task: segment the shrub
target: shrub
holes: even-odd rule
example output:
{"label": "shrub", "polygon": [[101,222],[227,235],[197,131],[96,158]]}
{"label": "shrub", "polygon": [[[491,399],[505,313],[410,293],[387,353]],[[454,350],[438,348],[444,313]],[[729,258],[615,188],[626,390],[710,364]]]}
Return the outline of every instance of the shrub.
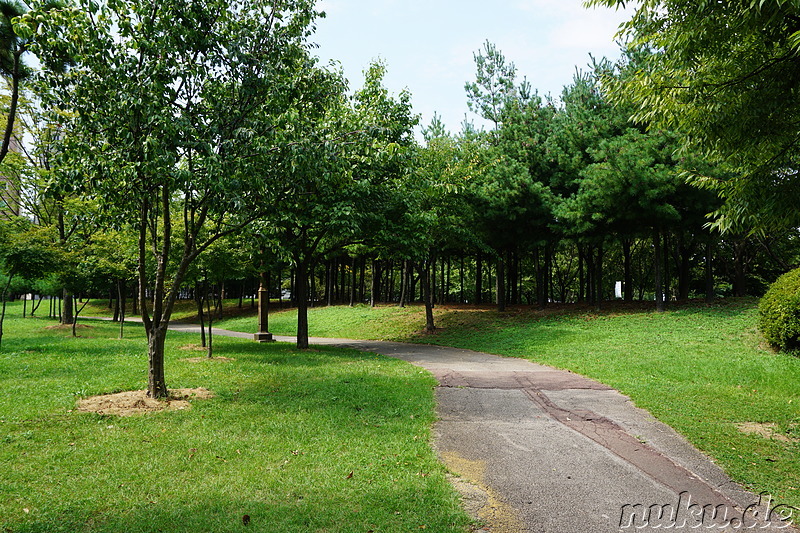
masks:
{"label": "shrub", "polygon": [[800,269],[796,269],[781,276],[769,289],[760,302],[759,307],[760,314],[759,327],[767,340],[773,346],[783,350],[795,350],[800,349]]}

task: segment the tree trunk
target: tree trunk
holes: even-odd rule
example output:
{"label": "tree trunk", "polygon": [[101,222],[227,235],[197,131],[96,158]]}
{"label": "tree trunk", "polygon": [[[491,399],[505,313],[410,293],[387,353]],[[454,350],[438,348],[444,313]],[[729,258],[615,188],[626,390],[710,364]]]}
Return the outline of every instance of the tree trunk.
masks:
{"label": "tree trunk", "polygon": [[464,255],[463,251],[460,255],[459,280],[459,303],[464,304],[465,295],[464,292]]}
{"label": "tree trunk", "polygon": [[518,281],[519,277],[519,261],[517,252],[515,250],[511,255],[509,266],[508,285],[508,292],[509,300],[512,305],[519,304],[519,285]]}
{"label": "tree trunk", "polygon": [[735,296],[740,297],[746,296],[747,292],[746,281],[746,239],[739,239],[734,244],[734,267],[735,271],[734,288],[734,292]]}
{"label": "tree trunk", "polygon": [[332,286],[333,288],[332,277],[333,277],[332,272],[333,269],[332,260],[328,259],[330,260],[325,261],[325,298],[326,306],[330,307],[333,301]]}
{"label": "tree trunk", "polygon": [[205,348],[207,346],[206,342],[205,325],[204,296],[200,283],[195,283],[195,299],[197,306],[198,320],[199,318],[200,325],[201,347]]}
{"label": "tree trunk", "polygon": [[694,245],[687,245],[684,232],[680,232],[678,240],[678,252],[679,256],[678,273],[678,300],[688,300],[690,289],[691,276],[690,259],[695,247]]}
{"label": "tree trunk", "polygon": [[547,305],[547,294],[546,269],[546,260],[543,260],[540,246],[537,246],[534,253],[534,259],[536,274],[536,297],[537,307],[540,309],[544,309]]}
{"label": "tree trunk", "polygon": [[437,260],[435,256],[430,260],[430,264],[428,268],[428,283],[430,288],[431,294],[431,301],[433,305],[438,304],[437,298],[438,294],[437,287],[437,276],[436,270]]}
{"label": "tree trunk", "polygon": [[662,240],[662,245],[661,250],[663,263],[662,280],[664,299],[665,303],[670,301],[671,283],[671,279],[669,265],[669,247],[670,245],[669,232],[664,232]]}
{"label": "tree trunk", "polygon": [[309,345],[308,316],[308,297],[307,293],[308,277],[308,266],[304,259],[303,261],[298,261],[296,265],[295,286],[297,293],[297,310],[298,314],[297,319],[297,349],[308,349]]}
{"label": "tree trunk", "polygon": [[379,298],[378,293],[379,287],[380,265],[378,260],[372,260],[372,269],[371,289],[370,306],[375,307]]}
{"label": "tree trunk", "polygon": [[594,251],[593,246],[589,245],[588,244],[585,256],[586,264],[586,270],[585,274],[587,287],[586,288],[586,292],[587,300],[590,305],[596,305],[595,262]]}
{"label": "tree trunk", "polygon": [[356,295],[357,271],[357,261],[355,255],[351,259],[351,271],[350,280],[349,303],[350,307],[354,307]]}
{"label": "tree trunk", "polygon": [[74,303],[74,299],[73,294],[64,289],[62,298],[63,302],[61,318],[61,324],[66,325],[71,325],[74,319],[73,314]]}
{"label": "tree trunk", "polygon": [[[213,355],[213,347],[212,330],[214,318],[214,315],[211,311],[210,303],[213,296],[213,294],[207,294],[205,299],[206,303],[208,321],[207,346],[207,357],[212,359]],[[206,283],[207,288],[213,286],[210,284]]]}
{"label": "tree trunk", "polygon": [[[219,290],[217,296],[216,302],[219,302],[216,306],[216,318],[220,321],[223,317],[223,310],[224,300],[226,293],[226,289],[225,282],[223,279],[219,284]],[[211,322],[211,320],[208,321]]]}
{"label": "tree trunk", "polygon": [[117,286],[117,293],[116,298],[110,298],[109,303],[110,309],[113,305],[113,315],[112,322],[116,322],[119,321],[120,313],[120,304],[119,289]]}
{"label": "tree trunk", "polygon": [[166,323],[157,327],[153,324],[154,327],[147,331],[148,343],[149,370],[148,375],[148,396],[155,398],[166,398],[168,395],[164,374],[164,348],[167,331]]}
{"label": "tree trunk", "polygon": [[125,310],[126,306],[127,285],[124,280],[117,280],[117,298],[119,313],[119,322],[120,326],[119,333],[119,338],[122,339],[124,335]]}
{"label": "tree trunk", "polygon": [[596,271],[595,278],[597,297],[595,306],[598,311],[601,310],[604,297],[603,286],[603,270],[604,248],[604,244],[601,242],[597,247]]}
{"label": "tree trunk", "polygon": [[290,272],[290,302],[296,305],[296,269],[291,267]]}
{"label": "tree trunk", "polygon": [[78,320],[80,312],[84,309],[89,302],[89,298],[86,298],[85,302],[79,308],[76,306],[73,316],[72,329],[72,336],[77,338],[77,332],[76,332]]}
{"label": "tree trunk", "polygon": [[446,274],[446,261],[443,256],[441,260],[441,265],[440,294],[439,300],[441,304],[446,304],[447,285]]}
{"label": "tree trunk", "polygon": [[624,263],[623,288],[623,295],[624,301],[628,302],[632,301],[634,295],[632,269],[632,240],[624,237],[622,244]]}
{"label": "tree trunk", "polygon": [[452,264],[452,260],[451,256],[448,256],[447,261],[447,271],[445,287],[445,299],[444,297],[445,304],[453,300],[450,297],[451,288]]}
{"label": "tree trunk", "polygon": [[386,270],[387,271],[386,294],[384,301],[390,303],[394,301],[395,283],[395,274],[394,261],[389,261],[388,266]]}
{"label": "tree trunk", "polygon": [[0,298],[2,301],[2,310],[0,313],[0,346],[2,346],[3,329],[3,325],[6,312],[7,298],[11,283],[13,279],[14,274],[9,275],[5,286],[0,294]]}
{"label": "tree trunk", "polygon": [[339,260],[340,268],[339,267],[340,275],[340,281],[339,286],[338,297],[337,302],[340,303],[344,302],[345,296],[345,292],[347,285],[347,268],[346,257],[344,256]]}
{"label": "tree trunk", "polygon": [[429,261],[420,261],[420,281],[422,286],[425,309],[426,321],[425,332],[431,332],[436,330],[433,313],[433,293],[431,285],[431,277],[430,272],[431,266],[431,262],[435,263],[432,257]]}
{"label": "tree trunk", "polygon": [[366,257],[361,257],[360,262],[360,269],[359,292],[359,302],[363,303],[365,301],[366,281],[366,264],[367,262]]}
{"label": "tree trunk", "polygon": [[505,273],[505,262],[504,258],[505,252],[500,252],[497,260],[496,275],[496,298],[497,308],[499,312],[504,312],[506,308]]}
{"label": "tree trunk", "polygon": [[705,272],[705,302],[708,304],[714,303],[715,295],[713,268],[712,260],[713,256],[713,248],[712,243],[710,240],[706,243]]}
{"label": "tree trunk", "polygon": [[578,303],[583,303],[585,300],[585,278],[584,265],[585,257],[582,246],[578,243],[578,279],[579,277],[578,286]]}
{"label": "tree trunk", "polygon": [[11,95],[9,109],[7,115],[7,122],[2,143],[0,147],[0,164],[4,160],[10,149],[10,142],[14,132],[15,118],[18,105],[20,90],[20,77],[21,56],[25,49],[21,49],[12,53],[13,59],[13,65],[11,75]]}
{"label": "tree trunk", "polygon": [[476,278],[475,285],[476,287],[475,292],[475,304],[481,304],[483,300],[483,294],[482,296],[483,288],[483,271],[482,256],[481,252],[478,251],[476,261]]}
{"label": "tree trunk", "polygon": [[662,281],[662,259],[661,236],[660,231],[656,230],[653,237],[654,249],[654,276],[656,308],[658,312],[665,312],[665,305]]}
{"label": "tree trunk", "polygon": [[34,317],[36,312],[37,312],[42,302],[42,300],[44,296],[40,293],[38,301],[36,298],[36,295],[33,295],[33,298],[31,302],[31,306],[30,317]]}
{"label": "tree trunk", "polygon": [[399,307],[404,308],[406,303],[407,294],[408,288],[408,260],[403,260],[401,264],[402,265],[401,278],[401,285],[400,292]]}

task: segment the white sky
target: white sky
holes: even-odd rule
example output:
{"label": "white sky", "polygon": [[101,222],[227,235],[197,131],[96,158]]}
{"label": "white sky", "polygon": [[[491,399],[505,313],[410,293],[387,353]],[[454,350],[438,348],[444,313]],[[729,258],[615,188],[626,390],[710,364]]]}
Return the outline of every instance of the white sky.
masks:
{"label": "white sky", "polygon": [[394,96],[406,87],[411,93],[414,111],[422,115],[422,124],[429,124],[434,112],[438,112],[451,132],[459,132],[466,113],[471,120],[478,118],[468,112],[464,84],[475,79],[474,52],[481,50],[486,40],[492,41],[507,59],[516,65],[519,79],[526,78],[539,93],[560,96],[562,88],[571,82],[576,66],[585,70],[590,55],[617,59],[620,48],[613,42],[618,25],[630,17],[630,12],[602,8],[584,9],[581,0],[324,0],[318,0],[318,9],[326,11],[327,17],[318,21],[316,34],[311,39],[319,45],[316,53],[325,64],[330,60],[339,60],[352,90],[363,85],[363,72],[374,58],[382,58],[387,64],[386,85]]}

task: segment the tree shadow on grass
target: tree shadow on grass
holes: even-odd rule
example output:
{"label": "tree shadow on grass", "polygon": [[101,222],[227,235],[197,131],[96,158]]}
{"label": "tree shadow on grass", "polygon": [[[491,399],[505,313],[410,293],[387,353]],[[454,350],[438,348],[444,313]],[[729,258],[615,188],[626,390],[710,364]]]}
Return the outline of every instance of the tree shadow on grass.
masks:
{"label": "tree shadow on grass", "polygon": [[[263,532],[312,532],[319,531],[349,533],[355,531],[386,531],[403,532],[424,529],[446,533],[463,532],[468,521],[452,501],[444,507],[419,506],[420,498],[436,492],[440,487],[424,487],[387,489],[392,484],[378,483],[368,484],[365,480],[347,479],[343,475],[337,487],[329,487],[319,490],[303,485],[262,488],[256,486],[252,492],[238,497],[215,490],[205,490],[202,484],[191,488],[191,492],[170,500],[155,497],[153,501],[130,502],[131,506],[109,509],[101,502],[90,505],[76,497],[73,504],[69,495],[62,495],[54,509],[43,516],[37,509],[20,510],[19,517],[4,517],[0,524],[4,531],[19,533],[73,533],[77,531],[91,532],[150,533],[157,532],[186,533],[209,532],[219,533],[252,531]],[[358,490],[351,489],[357,484]]]}

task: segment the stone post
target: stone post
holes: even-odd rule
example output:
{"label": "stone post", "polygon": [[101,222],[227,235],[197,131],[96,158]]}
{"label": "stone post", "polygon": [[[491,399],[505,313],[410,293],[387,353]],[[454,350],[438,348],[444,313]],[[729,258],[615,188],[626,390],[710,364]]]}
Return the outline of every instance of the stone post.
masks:
{"label": "stone post", "polygon": [[258,292],[258,333],[254,334],[254,340],[258,342],[270,342],[274,341],[272,334],[268,332],[269,293],[268,286],[269,288],[268,275],[264,270],[262,261],[262,271],[260,275],[260,286]]}

